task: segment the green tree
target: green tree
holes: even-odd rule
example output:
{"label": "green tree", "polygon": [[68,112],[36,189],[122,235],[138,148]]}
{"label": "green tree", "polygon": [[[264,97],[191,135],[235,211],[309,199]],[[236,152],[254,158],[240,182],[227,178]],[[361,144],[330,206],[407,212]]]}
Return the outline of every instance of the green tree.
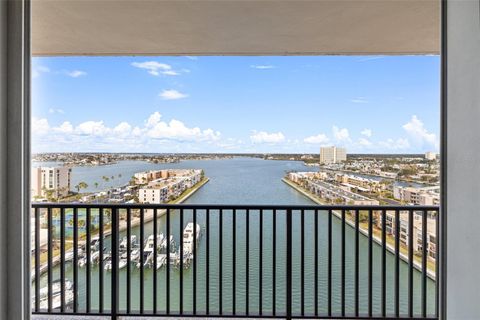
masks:
{"label": "green tree", "polygon": [[136,180],[134,176],[132,176],[129,182],[129,185],[133,186],[136,185]]}
{"label": "green tree", "polygon": [[80,192],[81,189],[85,189],[88,188],[88,184],[82,181],[83,182],[79,182],[75,187],[77,189],[77,193],[81,193]]}
{"label": "green tree", "polygon": [[47,189],[46,187],[42,187],[42,190],[44,195],[46,199],[50,202],[56,201],[54,194],[55,193],[53,189]]}

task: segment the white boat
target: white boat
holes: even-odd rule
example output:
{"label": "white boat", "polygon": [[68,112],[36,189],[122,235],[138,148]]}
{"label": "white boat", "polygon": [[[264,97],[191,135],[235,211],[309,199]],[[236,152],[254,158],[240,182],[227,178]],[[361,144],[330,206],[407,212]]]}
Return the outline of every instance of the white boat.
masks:
{"label": "white boat", "polygon": [[66,252],[65,253],[65,262],[68,262],[73,260],[74,255],[73,250],[71,250]]}
{"label": "white boat", "polygon": [[[154,239],[155,241],[154,235],[150,235],[145,242],[144,251],[147,255],[147,256],[154,251]],[[157,250],[161,248],[162,242],[164,242],[164,235],[162,234],[157,234]]]}
{"label": "white boat", "polygon": [[[74,302],[74,297],[73,290],[66,290],[65,293],[65,308],[69,310],[72,306]],[[62,298],[60,293],[57,294],[53,295],[52,296],[52,308],[53,310],[58,309],[60,309],[62,305]],[[40,309],[43,310],[47,310],[48,308],[48,296],[45,297],[40,299]]]}
{"label": "white boat", "polygon": [[[61,280],[56,280],[52,282],[52,296],[56,295],[61,293]],[[40,289],[40,295],[41,299],[48,296],[49,288],[48,286],[47,286]],[[66,279],[65,282],[65,291],[70,290],[72,290],[73,286],[73,282],[69,281],[71,280]]]}
{"label": "white boat", "polygon": [[83,257],[79,259],[78,262],[78,266],[82,268],[86,265],[87,261],[86,257]]}
{"label": "white boat", "polygon": [[[109,256],[108,261],[107,259],[104,266],[104,270],[109,271],[111,271],[113,266],[111,258]],[[119,260],[119,264],[118,268],[120,269],[123,269],[127,264],[127,260],[125,259],[121,259]]]}
{"label": "white boat", "polygon": [[194,246],[198,245],[200,234],[200,226],[198,223],[196,226],[196,243],[194,243],[194,224],[190,221],[185,228],[183,234],[183,250],[184,256],[193,253]]}
{"label": "white boat", "polygon": [[99,237],[97,237],[99,236],[95,237],[91,239],[90,240],[90,247],[92,251],[97,251],[99,247],[100,241],[99,242]]}
{"label": "white boat", "polygon": [[[74,256],[74,251],[72,250],[70,250],[65,252],[65,262],[69,262],[73,260]],[[80,248],[78,248],[77,253],[77,257],[78,259],[84,256],[84,250]]]}
{"label": "white boat", "polygon": [[[155,250],[154,247],[155,243],[155,239],[154,235],[150,235],[145,242],[145,245],[143,251],[143,256],[141,260],[136,264],[137,268],[141,268],[142,262],[144,267],[149,267],[153,265],[154,264],[153,259],[153,255]],[[164,240],[164,235],[162,234],[158,234],[156,235],[157,247],[157,253],[161,246],[161,245]]]}
{"label": "white boat", "polygon": [[119,264],[119,269],[122,269],[127,266],[127,260],[125,259],[120,259]]}
{"label": "white boat", "polygon": [[[130,253],[130,261],[133,262],[138,262],[140,254],[140,249],[132,249]],[[126,260],[128,256],[127,253],[127,251],[125,251],[121,253],[120,258]]]}
{"label": "white boat", "polygon": [[93,264],[98,263],[99,259],[100,252],[98,251],[94,251],[93,253],[92,251],[90,258],[90,262]]}
{"label": "white boat", "polygon": [[104,270],[109,271],[111,271],[112,267],[112,263],[111,258],[109,255],[104,261]]}
{"label": "white boat", "polygon": [[131,260],[134,261],[138,261],[140,257],[140,249],[136,249],[131,252]]}
{"label": "white boat", "polygon": [[157,256],[157,260],[156,269],[159,269],[160,268],[166,264],[166,260],[167,258],[166,254],[160,254]]}
{"label": "white boat", "polygon": [[[167,248],[167,241],[166,237],[163,236],[163,234],[161,234],[162,238],[162,243],[161,241],[160,248],[162,250],[166,250]],[[175,244],[173,235],[170,235],[170,249],[172,249],[173,248]]]}
{"label": "white boat", "polygon": [[[127,237],[123,237],[120,243],[119,248],[121,250],[126,250],[127,248],[128,241]],[[135,246],[137,242],[137,238],[136,235],[131,235],[130,240],[130,248],[131,248]]]}

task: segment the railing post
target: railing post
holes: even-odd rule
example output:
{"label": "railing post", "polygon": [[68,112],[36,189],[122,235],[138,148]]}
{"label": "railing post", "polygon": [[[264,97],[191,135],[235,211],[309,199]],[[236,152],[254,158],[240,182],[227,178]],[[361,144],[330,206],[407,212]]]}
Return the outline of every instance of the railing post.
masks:
{"label": "railing post", "polygon": [[287,255],[286,278],[287,276],[286,283],[286,318],[287,320],[292,318],[292,209],[287,209],[286,221],[287,235]]}
{"label": "railing post", "polygon": [[118,269],[119,265],[118,256],[118,214],[119,214],[118,210],[112,207],[111,209],[111,260],[112,264],[111,285],[111,319],[113,320],[117,319],[118,305]]}

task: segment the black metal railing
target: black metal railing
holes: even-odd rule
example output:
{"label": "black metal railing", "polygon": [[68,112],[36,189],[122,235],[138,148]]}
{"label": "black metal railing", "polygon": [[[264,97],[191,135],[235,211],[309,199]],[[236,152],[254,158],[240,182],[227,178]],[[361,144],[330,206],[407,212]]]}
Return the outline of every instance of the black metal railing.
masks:
{"label": "black metal railing", "polygon": [[110,316],[114,319],[121,316],[243,317],[268,318],[381,318],[438,319],[438,224],[439,208],[435,206],[366,206],[322,205],[312,206],[234,205],[65,204],[36,203],[32,205],[34,237],[32,252],[32,310],[34,314],[95,315]]}

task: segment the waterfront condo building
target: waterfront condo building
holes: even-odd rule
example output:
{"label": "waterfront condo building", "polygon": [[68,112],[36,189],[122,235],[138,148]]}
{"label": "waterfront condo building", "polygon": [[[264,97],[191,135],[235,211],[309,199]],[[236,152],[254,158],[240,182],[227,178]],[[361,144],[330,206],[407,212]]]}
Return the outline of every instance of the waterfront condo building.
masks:
{"label": "waterfront condo building", "polygon": [[329,147],[321,147],[320,150],[320,164],[327,164],[338,163],[346,161],[346,149],[344,148],[340,148],[333,146]]}
{"label": "waterfront condo building", "polygon": [[71,184],[71,168],[67,167],[38,167],[32,169],[31,174],[31,185],[32,197],[45,197],[49,192],[53,192],[52,196],[56,198],[61,197],[67,196],[70,190]]}
{"label": "waterfront condo building", "polygon": [[[436,259],[437,253],[437,244],[436,226],[437,222],[435,216],[427,215],[427,222],[426,235],[427,244],[426,248],[428,257],[433,260]],[[414,211],[413,232],[412,240],[413,244],[414,252],[423,252],[423,240],[422,238],[423,234],[422,217],[420,213]],[[409,239],[408,222],[409,216],[408,211],[399,211],[400,223],[400,241],[403,245],[408,246]],[[395,235],[395,211],[386,211],[385,214],[386,222],[385,224],[387,235]],[[376,225],[378,229],[382,229],[382,222],[381,211],[375,211],[375,217]]]}
{"label": "waterfront condo building", "polygon": [[135,182],[138,184],[143,184],[148,183],[154,180],[161,179],[167,179],[169,176],[169,170],[153,170],[149,171],[141,172],[134,174]]}
{"label": "waterfront condo building", "polygon": [[[148,184],[140,188],[138,192],[138,199],[140,203],[158,204],[165,203],[172,199],[179,197],[185,190],[192,187],[202,180],[202,170],[198,169],[172,169],[170,170],[149,171],[135,174],[135,179],[143,181],[143,182],[148,181]],[[158,177],[154,180],[151,180],[152,177]]]}
{"label": "waterfront condo building", "polygon": [[165,203],[168,201],[169,191],[169,187],[168,183],[159,183],[155,185],[148,186],[144,188],[139,189],[139,194],[138,198],[140,203],[145,203],[156,204]]}

